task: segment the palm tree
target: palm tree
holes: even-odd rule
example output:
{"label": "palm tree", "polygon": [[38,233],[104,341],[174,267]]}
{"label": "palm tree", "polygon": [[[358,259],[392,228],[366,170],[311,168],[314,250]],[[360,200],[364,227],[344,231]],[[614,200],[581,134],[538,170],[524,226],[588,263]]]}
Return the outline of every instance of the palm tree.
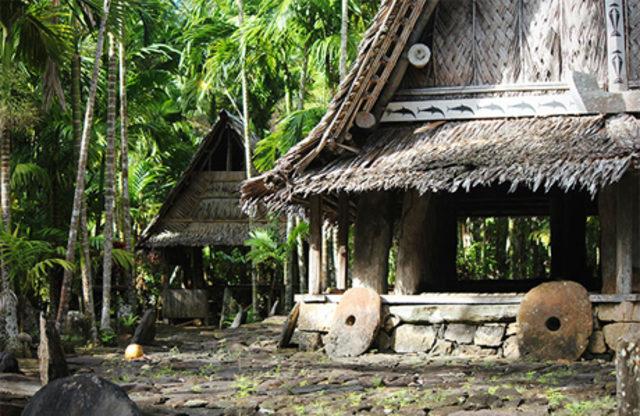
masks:
{"label": "palm tree", "polygon": [[348,27],[349,23],[348,8],[348,0],[341,0],[341,6],[342,10],[341,17],[340,49],[339,73],[341,81],[346,76],[347,70],[348,42]]}
{"label": "palm tree", "polygon": [[[125,37],[125,26],[123,21],[120,26],[119,53],[119,71],[120,115],[120,130],[121,180],[122,231],[125,248],[127,252],[133,253],[133,246],[131,222],[131,207],[129,185],[129,167],[128,148],[129,144],[128,135],[128,111],[126,87],[126,62],[125,45],[124,41]],[[126,281],[127,285],[127,299],[130,307],[134,310],[136,301],[135,290],[134,273],[130,272],[125,272],[127,275]]]}
{"label": "palm tree", "polygon": [[105,187],[104,191],[105,207],[104,241],[103,250],[103,289],[102,308],[100,328],[103,331],[111,329],[110,318],[112,275],[113,255],[112,257],[113,243],[114,213],[115,189],[115,139],[116,105],[116,72],[115,39],[111,32],[109,36],[108,59],[108,72],[107,93],[108,97],[107,112],[107,142],[105,162]]}
{"label": "palm tree", "polygon": [[[78,165],[73,203],[67,245],[66,261],[73,264],[75,260],[75,252],[81,211],[85,188],[85,179],[89,146],[92,129],[98,80],[101,64],[101,60],[107,21],[111,4],[111,0],[104,0],[102,13],[96,43],[96,48],[94,56],[93,69],[86,106],[78,159]],[[65,269],[62,285],[59,304],[56,319],[59,327],[62,323],[68,311],[70,298],[72,271]]]}
{"label": "palm tree", "polygon": [[[24,69],[15,63],[26,64],[43,74],[46,94],[60,85],[57,72],[50,70],[58,57],[64,55],[64,40],[61,34],[63,30],[61,25],[55,24],[45,16],[54,11],[56,7],[37,7],[32,1],[9,0],[3,2],[0,12],[0,36],[4,39],[0,44],[0,213],[2,220],[2,230],[7,233],[11,233],[11,203],[10,170],[11,140],[9,134],[11,128],[29,124],[33,121],[35,112],[28,103],[21,100],[19,85],[24,77]],[[0,303],[4,304],[4,316],[7,335],[7,350],[15,350],[18,346],[17,298],[11,287],[9,265],[0,259],[0,278],[2,282],[2,297]],[[49,62],[48,67],[43,66],[42,62]]]}

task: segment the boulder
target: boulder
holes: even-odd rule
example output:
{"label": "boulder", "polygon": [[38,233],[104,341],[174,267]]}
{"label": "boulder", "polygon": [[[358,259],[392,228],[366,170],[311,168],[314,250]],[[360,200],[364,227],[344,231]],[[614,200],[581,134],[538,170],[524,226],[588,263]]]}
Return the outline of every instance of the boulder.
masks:
{"label": "boulder", "polygon": [[604,354],[607,350],[607,346],[605,342],[604,332],[600,330],[595,330],[592,334],[589,340],[588,351],[593,354]]}
{"label": "boulder", "polygon": [[508,337],[513,335],[517,335],[518,330],[518,326],[517,322],[512,322],[507,325],[505,335]]}
{"label": "boulder", "polygon": [[601,304],[596,307],[597,316],[601,321],[610,322],[640,322],[640,303],[624,301],[624,302],[609,304]]}
{"label": "boulder", "polygon": [[16,358],[12,353],[8,352],[0,352],[0,373],[16,373],[21,374],[18,362]]}
{"label": "boulder", "polygon": [[470,344],[473,342],[476,329],[475,325],[461,324],[449,324],[446,328],[444,337],[446,340],[453,341],[459,344]]}
{"label": "boulder", "polygon": [[132,344],[147,345],[151,345],[154,340],[156,333],[156,325],[155,327],[156,313],[154,308],[145,310],[142,318],[138,324],[136,328],[131,342]]}
{"label": "boulder", "polygon": [[511,304],[493,305],[484,304],[480,305],[394,305],[389,307],[389,312],[399,318],[402,322],[409,323],[425,323],[438,324],[450,322],[468,322],[477,323],[510,321],[516,318],[519,308],[519,304]]}
{"label": "boulder", "polygon": [[22,414],[24,416],[57,416],[61,415],[76,416],[102,416],[107,415],[130,416],[137,416],[142,415],[135,403],[131,401],[123,389],[116,385],[95,375],[82,374],[55,380],[41,388],[29,401]]}
{"label": "boulder", "polygon": [[299,351],[305,351],[310,352],[319,350],[323,345],[322,338],[322,334],[319,332],[295,331],[294,336],[291,343],[297,343]]}
{"label": "boulder", "polygon": [[481,346],[492,347],[497,347],[501,345],[503,337],[505,333],[505,325],[501,324],[491,324],[478,327],[475,333],[474,340],[474,344]]}
{"label": "boulder", "polygon": [[452,354],[453,348],[453,343],[449,341],[442,339],[437,339],[430,353],[433,356],[447,356]]}
{"label": "boulder", "polygon": [[604,326],[602,330],[606,344],[611,350],[617,351],[617,345],[620,339],[627,334],[631,333],[636,334],[640,333],[640,323],[612,323]]}
{"label": "boulder", "polygon": [[392,340],[392,346],[393,350],[399,353],[424,352],[431,350],[436,339],[436,330],[431,326],[406,324],[402,324],[395,329]]}
{"label": "boulder", "polygon": [[520,355],[517,337],[515,336],[511,336],[505,340],[503,344],[503,356],[508,359],[519,359]]}

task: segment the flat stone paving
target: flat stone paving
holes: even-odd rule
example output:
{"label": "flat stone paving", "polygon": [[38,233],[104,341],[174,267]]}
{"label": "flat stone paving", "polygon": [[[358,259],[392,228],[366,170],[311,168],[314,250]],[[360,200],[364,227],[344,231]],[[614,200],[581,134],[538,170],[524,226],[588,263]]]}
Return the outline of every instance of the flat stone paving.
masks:
{"label": "flat stone paving", "polygon": [[[301,415],[385,414],[400,415],[606,415],[615,413],[615,376],[612,362],[586,361],[575,363],[537,363],[491,359],[480,360],[432,358],[425,354],[396,355],[371,353],[358,358],[331,360],[320,352],[308,353],[290,349],[278,351],[276,345],[282,319],[277,317],[258,324],[243,325],[240,329],[219,331],[212,328],[184,328],[160,326],[155,346],[145,348],[145,359],[129,363],[123,360],[123,348],[101,348],[84,355],[69,355],[68,359],[72,372],[94,372],[124,387],[146,415],[242,415],[265,414]],[[25,376],[7,375],[0,377],[0,415],[17,414],[28,397],[38,389],[36,360],[21,360]]]}

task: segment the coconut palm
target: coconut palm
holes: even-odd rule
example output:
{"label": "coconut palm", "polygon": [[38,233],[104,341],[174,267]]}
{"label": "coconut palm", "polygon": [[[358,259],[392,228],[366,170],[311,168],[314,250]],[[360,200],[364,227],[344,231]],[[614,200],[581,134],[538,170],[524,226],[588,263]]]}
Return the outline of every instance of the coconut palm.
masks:
{"label": "coconut palm", "polygon": [[[66,260],[72,264],[75,260],[75,252],[83,198],[85,187],[85,179],[90,138],[92,129],[99,72],[100,71],[105,32],[111,4],[111,0],[104,0],[96,44],[96,48],[94,56],[93,69],[86,106],[79,152],[77,173],[73,204],[68,236]],[[59,326],[62,324],[69,307],[72,274],[71,270],[65,270],[60,295],[60,299],[56,319]]]}
{"label": "coconut palm", "polygon": [[112,273],[113,257],[112,259],[113,243],[114,213],[115,199],[115,134],[116,112],[116,70],[115,38],[110,32],[108,42],[108,71],[107,94],[108,98],[107,111],[107,141],[105,161],[105,187],[104,191],[105,207],[104,241],[103,248],[103,286],[102,309],[100,327],[101,331],[107,331],[111,329],[110,318]]}
{"label": "coconut palm", "polygon": [[[0,9],[0,34],[3,40],[0,44],[0,215],[2,219],[2,231],[11,233],[11,202],[10,169],[11,140],[8,133],[13,129],[32,124],[35,118],[35,110],[29,100],[23,98],[21,90],[26,77],[24,64],[40,72],[45,84],[45,91],[57,90],[60,83],[55,71],[51,71],[54,60],[64,55],[64,27],[55,23],[56,8],[50,5],[44,5],[37,1],[7,0]],[[10,272],[8,262],[0,260],[0,273],[2,285],[5,324],[7,335],[7,348],[12,351],[18,348],[17,298],[13,292],[9,279]],[[41,62],[50,62],[48,72]]]}

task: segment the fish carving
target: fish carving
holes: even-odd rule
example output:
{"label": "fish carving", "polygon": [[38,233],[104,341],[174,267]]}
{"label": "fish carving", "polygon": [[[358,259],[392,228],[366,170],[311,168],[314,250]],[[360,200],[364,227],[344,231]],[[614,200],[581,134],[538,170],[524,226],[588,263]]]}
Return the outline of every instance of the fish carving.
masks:
{"label": "fish carving", "polygon": [[567,108],[563,103],[556,100],[552,100],[552,101],[541,104],[540,103],[540,107],[546,107],[552,109],[561,109],[566,111],[568,109]]}
{"label": "fish carving", "polygon": [[615,3],[611,5],[608,15],[611,26],[612,31],[610,36],[615,37],[621,37],[622,35],[619,29],[621,19],[621,15],[620,6]]}
{"label": "fish carving", "polygon": [[444,111],[441,109],[437,107],[433,106],[429,106],[429,107],[418,108],[418,113],[424,112],[434,114],[439,114],[443,117],[445,116]]}
{"label": "fish carving", "polygon": [[387,109],[386,112],[389,114],[393,114],[408,115],[413,116],[411,117],[416,118],[416,114],[410,109],[404,106],[402,106],[402,107],[398,109],[392,110]]}
{"label": "fish carving", "polygon": [[472,108],[465,105],[459,105],[455,107],[448,107],[447,111],[457,111],[461,113],[468,112],[472,114],[475,114],[474,110]]}
{"label": "fish carving", "polygon": [[521,102],[519,103],[508,107],[513,108],[521,110],[529,110],[535,113],[537,113],[536,112],[535,108],[531,105],[525,102]]}
{"label": "fish carving", "polygon": [[504,109],[500,106],[494,103],[492,103],[487,105],[481,106],[483,105],[478,105],[476,106],[478,110],[485,110],[494,111],[498,111],[502,113],[505,113]]}

